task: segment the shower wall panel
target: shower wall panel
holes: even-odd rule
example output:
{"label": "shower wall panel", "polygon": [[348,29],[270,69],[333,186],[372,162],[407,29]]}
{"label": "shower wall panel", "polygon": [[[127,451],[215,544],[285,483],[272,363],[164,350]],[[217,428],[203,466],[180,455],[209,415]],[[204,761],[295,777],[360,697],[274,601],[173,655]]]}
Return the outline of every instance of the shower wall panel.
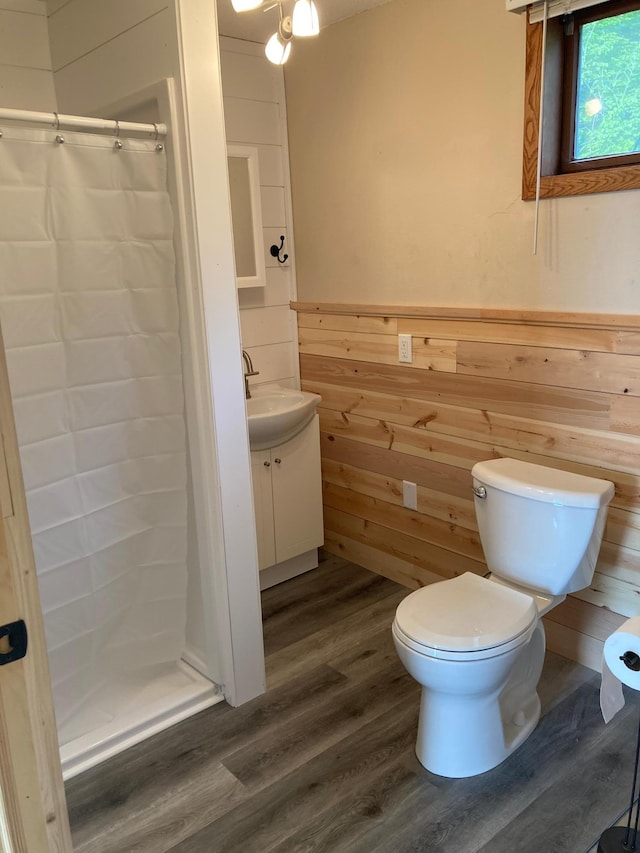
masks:
{"label": "shower wall panel", "polygon": [[53,111],[57,109],[47,28],[47,8],[45,0],[24,0],[20,3],[0,0],[0,106],[6,108],[27,109],[39,111]]}

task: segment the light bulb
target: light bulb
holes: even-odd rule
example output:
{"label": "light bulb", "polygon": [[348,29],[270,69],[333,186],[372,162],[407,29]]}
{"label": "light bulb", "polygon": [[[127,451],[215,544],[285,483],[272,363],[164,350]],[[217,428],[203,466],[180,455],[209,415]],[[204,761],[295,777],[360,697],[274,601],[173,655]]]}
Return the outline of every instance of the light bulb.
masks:
{"label": "light bulb", "polygon": [[262,5],[263,0],[231,0],[234,10],[239,13],[256,9]]}
{"label": "light bulb", "polygon": [[265,53],[270,62],[277,65],[283,65],[288,59],[291,48],[291,43],[289,40],[285,41],[280,34],[275,32],[268,41],[265,47]]}
{"label": "light bulb", "polygon": [[320,29],[317,9],[313,0],[297,0],[294,7],[293,14],[293,35],[300,37],[306,37],[318,35]]}

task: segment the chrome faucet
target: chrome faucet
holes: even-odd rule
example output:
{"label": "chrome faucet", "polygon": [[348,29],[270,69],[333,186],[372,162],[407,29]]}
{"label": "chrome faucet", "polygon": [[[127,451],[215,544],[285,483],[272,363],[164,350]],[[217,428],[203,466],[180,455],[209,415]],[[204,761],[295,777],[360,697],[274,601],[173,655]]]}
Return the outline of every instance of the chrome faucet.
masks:
{"label": "chrome faucet", "polygon": [[245,398],[250,400],[251,396],[248,379],[251,376],[255,376],[259,375],[259,372],[254,370],[250,355],[244,350],[242,350],[242,357],[244,361],[244,370],[245,392]]}

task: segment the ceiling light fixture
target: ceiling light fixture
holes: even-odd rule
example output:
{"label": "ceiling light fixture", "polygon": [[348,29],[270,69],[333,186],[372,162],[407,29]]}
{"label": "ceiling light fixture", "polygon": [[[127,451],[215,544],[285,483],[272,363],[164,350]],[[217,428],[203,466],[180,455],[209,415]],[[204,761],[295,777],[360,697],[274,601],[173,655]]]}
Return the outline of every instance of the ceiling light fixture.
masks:
{"label": "ceiling light fixture", "polygon": [[293,37],[308,37],[318,35],[320,30],[317,8],[313,0],[296,0],[292,15],[284,15],[282,2],[271,2],[271,0],[231,0],[234,10],[239,13],[260,8],[264,11],[268,11],[278,6],[280,16],[278,30],[268,40],[265,47],[265,53],[269,61],[277,65],[283,65],[288,59],[291,49],[291,42]]}
{"label": "ceiling light fixture", "polygon": [[307,37],[314,36],[319,34],[319,21],[317,9],[313,0],[296,0],[292,17],[292,31],[294,36],[301,37]]}
{"label": "ceiling light fixture", "polygon": [[266,44],[265,49],[265,53],[267,57],[273,64],[280,65],[284,64],[290,55],[292,34],[283,35],[280,26],[278,31],[272,35]]}

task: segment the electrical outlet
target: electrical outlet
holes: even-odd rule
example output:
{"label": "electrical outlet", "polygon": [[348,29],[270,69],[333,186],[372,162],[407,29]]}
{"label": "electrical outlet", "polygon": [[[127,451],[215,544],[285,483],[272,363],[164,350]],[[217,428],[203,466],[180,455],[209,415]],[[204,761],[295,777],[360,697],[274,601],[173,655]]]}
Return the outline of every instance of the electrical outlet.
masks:
{"label": "electrical outlet", "polygon": [[404,363],[412,363],[412,336],[408,334],[398,334],[398,361]]}
{"label": "electrical outlet", "polygon": [[417,510],[417,487],[416,483],[403,480],[403,506],[413,510]]}

